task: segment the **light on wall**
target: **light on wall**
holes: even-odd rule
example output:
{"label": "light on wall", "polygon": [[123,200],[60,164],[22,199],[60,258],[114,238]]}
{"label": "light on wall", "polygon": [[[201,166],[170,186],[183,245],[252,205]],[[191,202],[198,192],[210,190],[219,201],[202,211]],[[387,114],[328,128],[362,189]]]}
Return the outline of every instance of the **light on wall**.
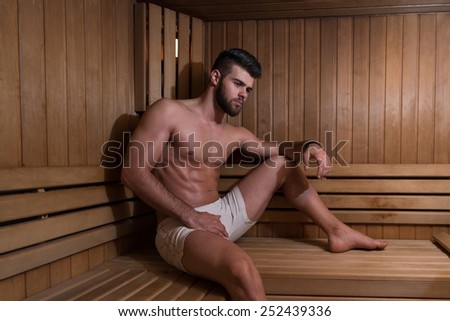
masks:
{"label": "light on wall", "polygon": [[176,37],[175,42],[175,57],[178,58],[178,40]]}

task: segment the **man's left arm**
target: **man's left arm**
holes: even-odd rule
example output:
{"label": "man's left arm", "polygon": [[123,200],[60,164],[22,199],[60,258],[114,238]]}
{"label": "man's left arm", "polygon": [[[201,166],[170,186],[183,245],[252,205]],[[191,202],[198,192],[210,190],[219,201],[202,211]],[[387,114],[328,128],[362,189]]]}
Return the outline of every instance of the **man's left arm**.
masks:
{"label": "man's left arm", "polygon": [[329,172],[332,166],[331,160],[320,143],[316,141],[308,140],[310,141],[291,142],[293,141],[283,142],[278,145],[278,151],[279,155],[282,155],[289,159],[290,159],[297,163],[302,163],[306,169],[310,167],[317,167],[317,177],[320,179],[324,178]]}

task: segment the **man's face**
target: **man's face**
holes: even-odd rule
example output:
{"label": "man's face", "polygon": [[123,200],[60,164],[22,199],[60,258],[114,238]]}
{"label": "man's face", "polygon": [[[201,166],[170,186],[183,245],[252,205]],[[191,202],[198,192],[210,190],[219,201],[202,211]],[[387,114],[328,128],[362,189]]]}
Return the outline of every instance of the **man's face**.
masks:
{"label": "man's face", "polygon": [[235,116],[239,114],[249,94],[252,90],[254,79],[249,75],[247,71],[236,65],[233,65],[231,72],[224,77],[221,77],[218,84],[216,92],[216,102],[221,109],[227,114],[231,116]]}

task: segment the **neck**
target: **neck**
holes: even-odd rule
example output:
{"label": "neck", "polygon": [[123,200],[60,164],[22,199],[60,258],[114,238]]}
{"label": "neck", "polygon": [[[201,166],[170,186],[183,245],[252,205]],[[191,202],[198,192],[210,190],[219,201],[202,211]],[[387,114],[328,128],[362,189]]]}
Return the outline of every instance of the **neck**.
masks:
{"label": "neck", "polygon": [[205,118],[210,121],[218,124],[222,123],[225,113],[216,103],[214,88],[212,86],[208,86],[204,93],[199,97],[199,104],[202,113]]}

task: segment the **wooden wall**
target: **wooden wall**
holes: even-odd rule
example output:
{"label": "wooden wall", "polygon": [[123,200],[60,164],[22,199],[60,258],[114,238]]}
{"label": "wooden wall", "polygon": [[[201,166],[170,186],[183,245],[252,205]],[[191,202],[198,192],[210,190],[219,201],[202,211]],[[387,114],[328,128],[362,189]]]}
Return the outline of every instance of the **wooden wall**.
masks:
{"label": "wooden wall", "polygon": [[263,67],[263,74],[240,117],[229,122],[243,125],[256,133],[262,138],[269,133],[274,140],[319,139],[325,143],[326,132],[331,132],[333,137],[326,142],[331,149],[338,141],[348,141],[339,153],[347,163],[448,163],[450,159],[449,137],[450,138],[450,13],[445,13],[374,16],[231,21],[206,23],[207,66],[211,65],[218,52],[227,47],[242,47],[257,55]]}
{"label": "wooden wall", "polygon": [[[0,168],[99,165],[102,158],[101,146],[111,138],[120,138],[122,132],[129,130],[135,125],[133,65],[134,42],[133,37],[133,0],[0,0]],[[0,300],[19,300],[84,272],[105,260],[115,256],[142,241],[141,234],[107,243],[10,278],[0,281]]]}
{"label": "wooden wall", "polygon": [[[261,138],[283,140],[319,139],[330,148],[340,141],[348,141],[339,153],[346,163],[448,163],[450,159],[450,38],[450,13],[445,13],[373,16],[231,21],[206,23],[206,65],[210,65],[220,51],[229,47],[242,47],[255,54],[263,65],[263,72],[241,115],[227,121],[248,127]],[[353,227],[373,237],[389,239],[431,239],[434,232],[449,231],[446,227],[427,225],[393,225],[359,224]],[[326,237],[316,225],[308,224],[276,223],[267,221],[258,223],[247,236],[274,237]],[[326,140],[326,132],[332,132],[332,139]]]}
{"label": "wooden wall", "polygon": [[128,127],[134,113],[133,58],[133,0],[1,0],[0,5],[0,115],[0,142],[2,149],[0,156],[0,167],[99,165],[102,156],[101,149],[104,142],[117,135],[120,130]]}
{"label": "wooden wall", "polygon": [[204,89],[204,22],[198,19],[154,4],[138,3],[135,8],[135,37],[136,45],[135,58],[136,62],[135,85],[136,90],[135,105],[137,111],[144,111],[153,103],[162,97],[184,99],[200,95]]}

